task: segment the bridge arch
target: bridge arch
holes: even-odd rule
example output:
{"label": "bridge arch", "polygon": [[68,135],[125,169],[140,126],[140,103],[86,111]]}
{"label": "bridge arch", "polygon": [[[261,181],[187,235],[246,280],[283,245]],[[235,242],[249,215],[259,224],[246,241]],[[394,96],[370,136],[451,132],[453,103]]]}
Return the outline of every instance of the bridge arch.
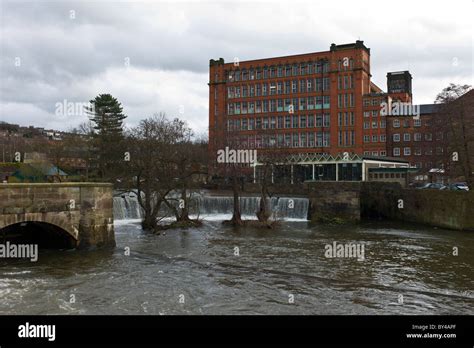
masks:
{"label": "bridge arch", "polygon": [[36,244],[41,249],[71,249],[76,248],[77,242],[70,234],[60,227],[49,223],[34,221],[28,221],[9,225],[1,229],[0,230],[0,241],[4,244],[8,242],[15,244]]}
{"label": "bridge arch", "polygon": [[0,184],[0,232],[0,240],[2,236],[2,231],[18,231],[24,227],[44,231],[54,231],[66,236],[79,248],[115,246],[115,240],[113,226],[113,185],[109,183],[81,183],[69,182],[67,183],[6,183]]}
{"label": "bridge arch", "polygon": [[16,240],[20,243],[35,243],[40,245],[40,247],[74,248],[77,244],[78,240],[78,230],[67,217],[61,216],[61,213],[32,213],[30,214],[8,214],[8,216],[0,220],[0,240]]}

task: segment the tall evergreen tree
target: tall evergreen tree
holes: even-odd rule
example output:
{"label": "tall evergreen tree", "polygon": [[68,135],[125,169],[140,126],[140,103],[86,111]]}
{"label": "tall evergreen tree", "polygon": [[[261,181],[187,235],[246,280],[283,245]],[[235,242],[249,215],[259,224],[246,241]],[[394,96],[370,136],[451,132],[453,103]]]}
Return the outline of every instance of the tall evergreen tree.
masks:
{"label": "tall evergreen tree", "polygon": [[117,174],[116,166],[118,166],[123,158],[123,154],[121,151],[121,147],[123,140],[123,121],[127,116],[123,113],[123,109],[120,102],[110,94],[100,94],[90,101],[91,106],[88,109],[89,118],[93,123],[95,142],[95,147],[98,164],[98,174],[101,179],[112,179],[109,174],[112,173]]}

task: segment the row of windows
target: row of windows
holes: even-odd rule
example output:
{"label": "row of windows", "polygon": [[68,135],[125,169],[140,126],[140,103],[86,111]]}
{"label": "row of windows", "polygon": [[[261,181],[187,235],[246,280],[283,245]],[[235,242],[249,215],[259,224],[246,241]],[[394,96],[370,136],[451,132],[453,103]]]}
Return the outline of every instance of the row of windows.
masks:
{"label": "row of windows", "polygon": [[338,89],[354,89],[353,76],[352,74],[350,75],[338,76]]}
{"label": "row of windows", "polygon": [[308,147],[330,147],[330,133],[325,131],[326,132],[319,132],[314,132],[288,133],[273,135],[252,135],[239,139],[239,144],[244,147],[251,148],[282,147],[296,148],[301,147],[305,148]]}
{"label": "row of windows", "polygon": [[[405,156],[409,156],[412,154],[411,147],[404,147],[403,150],[403,155]],[[393,150],[393,156],[400,156],[401,150],[399,147],[394,147]],[[436,147],[435,152],[436,155],[441,155],[444,153],[444,149],[441,147]],[[415,148],[413,152],[414,155],[421,156],[423,152],[421,148]],[[425,151],[424,155],[433,155],[433,149],[431,148],[426,148]]]}
{"label": "row of windows", "polygon": [[364,121],[364,129],[375,129],[379,128],[383,129],[386,128],[386,120],[376,121],[378,120],[372,120],[371,122],[369,121]]}
{"label": "row of windows", "polygon": [[405,178],[407,174],[403,173],[369,173],[369,178],[372,179],[378,179],[399,178]]}
{"label": "row of windows", "polygon": [[351,146],[355,145],[355,131],[351,130],[352,131],[339,131],[338,134],[338,145],[341,146]]}
{"label": "row of windows", "polygon": [[[401,140],[401,135],[397,133],[393,134],[392,138],[394,142],[400,142]],[[416,141],[421,141],[422,139],[422,134],[420,133],[415,133],[413,136],[413,140]],[[409,133],[404,133],[403,136],[403,141],[411,141],[411,134]],[[425,133],[425,141],[432,141],[433,139],[432,133]],[[436,135],[436,140],[439,141],[443,140],[443,133],[441,132],[437,132]]]}
{"label": "row of windows", "polygon": [[386,135],[383,135],[383,134],[379,136],[377,135],[371,135],[373,136],[368,135],[364,135],[364,143],[375,142],[386,142]]}
{"label": "row of windows", "polygon": [[[415,127],[419,127],[423,124],[421,124],[421,119],[417,118],[419,119],[413,119],[413,126]],[[399,128],[400,126],[400,120],[396,119],[394,119],[392,124],[394,128]],[[410,127],[410,118],[403,120],[403,127],[407,128]],[[430,123],[426,122],[426,125],[429,126],[429,124]]]}
{"label": "row of windows", "polygon": [[326,114],[290,116],[279,116],[251,118],[247,119],[247,118],[231,120],[228,120],[228,130],[231,131],[247,130],[262,129],[278,129],[301,128],[326,127],[330,127],[330,114],[324,113]]}
{"label": "row of windows", "polygon": [[245,102],[227,103],[227,114],[231,115],[248,114],[274,112],[287,112],[292,113],[299,110],[330,109],[330,96],[326,95],[327,96],[321,96],[301,98],[295,98],[260,100],[249,102]]}
{"label": "row of windows", "polygon": [[363,101],[363,106],[371,106],[369,105],[376,106],[380,106],[380,99],[369,99],[365,98]]}
{"label": "row of windows", "polygon": [[310,74],[327,73],[329,70],[329,62],[325,61],[319,61],[317,62],[305,63],[282,66],[274,66],[252,69],[232,70],[227,73],[228,82],[239,81],[256,80],[280,77],[300,76]]}
{"label": "row of windows", "polygon": [[338,126],[353,126],[355,125],[355,121],[354,114],[353,112],[338,112]]}
{"label": "row of windows", "polygon": [[306,79],[287,81],[280,81],[268,83],[247,85],[243,85],[227,87],[227,95],[229,99],[236,98],[242,98],[260,96],[277,95],[313,92],[326,91],[330,89],[330,79],[326,77],[324,78]]}
{"label": "row of windows", "polygon": [[[373,110],[371,111],[364,111],[363,115],[366,119],[367,118],[371,116],[373,117],[377,117],[379,115],[379,111],[377,110]],[[381,114],[380,116],[386,116],[382,114]]]}
{"label": "row of windows", "polygon": [[386,151],[382,150],[384,151],[364,151],[364,155],[367,156],[378,156],[385,157],[386,155]]}
{"label": "row of windows", "polygon": [[345,94],[338,94],[338,108],[341,108],[354,107],[354,97],[352,93],[347,93]]}

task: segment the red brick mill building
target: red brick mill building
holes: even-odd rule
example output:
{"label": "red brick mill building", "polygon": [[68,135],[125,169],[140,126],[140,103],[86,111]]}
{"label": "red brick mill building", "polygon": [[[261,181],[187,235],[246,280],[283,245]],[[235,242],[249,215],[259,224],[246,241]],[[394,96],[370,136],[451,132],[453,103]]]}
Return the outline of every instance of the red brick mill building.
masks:
{"label": "red brick mill building", "polygon": [[[256,149],[262,152],[284,147],[296,167],[298,180],[368,180],[371,176],[368,168],[385,166],[396,167],[407,167],[411,164],[426,165],[413,160],[415,149],[407,150],[393,141],[392,116],[381,114],[381,103],[405,102],[412,103],[411,75],[408,71],[387,73],[387,93],[371,82],[370,50],[359,40],[354,43],[338,45],[332,44],[328,51],[280,57],[225,63],[223,58],[210,60],[209,91],[209,148],[212,168],[216,172],[217,165],[215,161],[217,150],[230,146],[236,149]],[[412,117],[405,117],[400,128],[414,133],[417,126]],[[420,106],[422,115],[433,112],[433,106]],[[295,168],[291,167],[292,176]]]}

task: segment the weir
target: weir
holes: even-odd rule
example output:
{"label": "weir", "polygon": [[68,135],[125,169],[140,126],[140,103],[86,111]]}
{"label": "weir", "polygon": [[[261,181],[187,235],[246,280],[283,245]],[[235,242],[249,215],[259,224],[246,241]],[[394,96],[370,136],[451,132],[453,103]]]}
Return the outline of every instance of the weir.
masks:
{"label": "weir", "polygon": [[[268,200],[269,206],[275,217],[279,219],[299,219],[306,220],[308,216],[309,204],[309,198],[285,197],[273,197]],[[199,214],[200,216],[217,215],[228,215],[232,214],[233,208],[233,197],[229,196],[221,196],[202,195],[192,198],[189,209],[191,214]],[[142,213],[136,196],[132,194],[124,194],[114,197],[114,218],[118,220],[129,219],[138,219],[142,217]],[[253,196],[249,197],[240,197],[241,214],[246,217],[249,216],[254,217],[259,208],[260,201],[260,197]]]}

